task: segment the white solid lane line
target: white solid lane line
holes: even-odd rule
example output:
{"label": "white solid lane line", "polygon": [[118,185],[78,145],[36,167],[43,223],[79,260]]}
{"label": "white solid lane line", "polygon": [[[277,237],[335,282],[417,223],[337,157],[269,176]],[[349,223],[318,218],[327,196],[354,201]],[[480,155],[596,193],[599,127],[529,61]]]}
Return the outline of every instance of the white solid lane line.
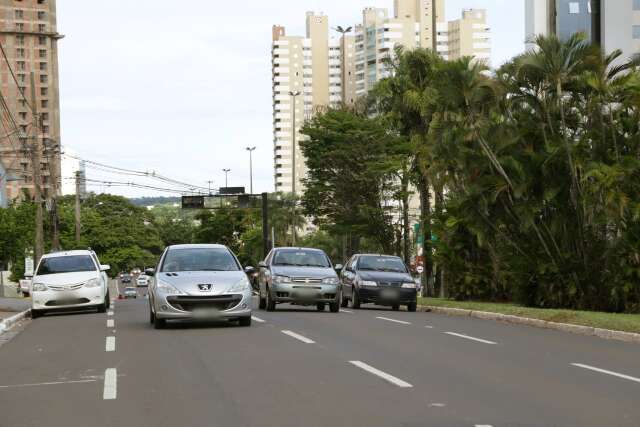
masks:
{"label": "white solid lane line", "polygon": [[411,325],[411,323],[410,322],[402,321],[394,319],[383,317],[375,317],[378,319],[396,323],[401,324],[407,325]]}
{"label": "white solid lane line", "polygon": [[631,381],[640,383],[640,378],[638,378],[623,374],[595,367],[588,365],[577,363],[571,363],[572,366],[578,367],[589,370],[609,375],[624,379]]}
{"label": "white solid lane line", "polygon": [[409,388],[413,387],[411,384],[391,375],[377,369],[363,362],[359,361],[350,361],[348,362],[366,371],[383,379],[399,387],[404,388]]}
{"label": "white solid lane line", "polygon": [[27,387],[42,386],[57,385],[70,384],[87,383],[96,382],[96,380],[92,379],[90,380],[86,380],[64,381],[51,382],[35,383],[28,384],[6,385],[0,385],[0,389],[17,388]]}
{"label": "white solid lane line", "polygon": [[495,345],[498,343],[491,341],[482,339],[469,336],[452,332],[443,332],[446,334],[466,339],[478,342],[488,344]]}
{"label": "white solid lane line", "polygon": [[105,371],[104,381],[103,400],[112,400],[116,399],[117,393],[117,370],[114,368],[110,368]]}
{"label": "white solid lane line", "polygon": [[105,348],[106,352],[111,352],[115,351],[115,336],[108,336],[110,337],[106,337],[106,343]]}
{"label": "white solid lane line", "polygon": [[281,332],[304,343],[310,344],[314,344],[316,342],[312,340],[301,335],[300,335],[288,330],[282,330]]}
{"label": "white solid lane line", "polygon": [[491,425],[475,425],[475,427],[494,427]]}
{"label": "white solid lane line", "polygon": [[262,319],[255,316],[251,316],[253,321],[255,321],[259,323],[265,323],[266,321]]}
{"label": "white solid lane line", "polygon": [[353,314],[353,311],[342,309],[340,309],[340,312],[349,313],[349,314]]}
{"label": "white solid lane line", "polygon": [[113,328],[114,326],[114,319],[108,319],[106,324],[107,328]]}

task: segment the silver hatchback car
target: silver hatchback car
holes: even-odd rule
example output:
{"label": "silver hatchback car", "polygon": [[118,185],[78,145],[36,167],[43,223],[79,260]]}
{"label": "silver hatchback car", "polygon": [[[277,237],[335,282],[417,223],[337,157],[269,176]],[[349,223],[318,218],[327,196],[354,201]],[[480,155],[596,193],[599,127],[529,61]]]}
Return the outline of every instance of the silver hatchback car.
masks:
{"label": "silver hatchback car", "polygon": [[193,244],[191,245],[175,245],[166,248],[155,270],[147,270],[146,274],[152,277],[149,289],[150,321],[157,329],[165,328],[167,320],[178,319],[227,320],[238,321],[241,326],[251,326],[251,313],[252,293],[251,286],[237,258],[225,245]]}
{"label": "silver hatchback car", "polygon": [[340,282],[336,271],[341,269],[342,265],[336,265],[335,270],[328,256],[322,250],[306,248],[275,248],[270,252],[265,261],[260,263],[259,284],[259,307],[271,311],[276,310],[276,304],[287,303],[306,306],[315,305],[319,311],[323,311],[328,303],[331,312],[339,312],[341,297],[341,291]]}

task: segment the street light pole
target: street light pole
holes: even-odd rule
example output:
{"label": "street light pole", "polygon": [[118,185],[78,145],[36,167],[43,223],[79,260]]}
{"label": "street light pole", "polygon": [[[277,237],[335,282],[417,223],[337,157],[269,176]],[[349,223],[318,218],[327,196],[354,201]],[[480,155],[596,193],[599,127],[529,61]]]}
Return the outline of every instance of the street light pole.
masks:
{"label": "street light pole", "polygon": [[225,187],[228,187],[228,173],[232,170],[230,169],[224,169],[222,170],[225,174]]}
{"label": "street light pole", "polygon": [[250,194],[253,194],[253,182],[252,163],[252,154],[256,149],[255,145],[254,147],[246,147],[246,149],[249,153],[250,157]]}
{"label": "street light pole", "polygon": [[296,103],[297,97],[302,93],[299,91],[290,91],[289,94],[292,98],[292,106],[293,114],[292,118],[293,122],[292,127],[292,193],[295,194],[296,192]]}
{"label": "street light pole", "polygon": [[208,194],[210,195],[212,194],[211,189],[211,184],[215,181],[210,180],[206,182],[208,183],[208,189],[209,190]]}
{"label": "street light pole", "polygon": [[344,28],[340,25],[333,29],[342,35],[341,40],[342,59],[341,63],[342,81],[342,101],[345,105],[347,102],[347,95],[346,72],[346,57],[347,59],[346,50],[346,34],[351,32],[353,28],[351,27]]}

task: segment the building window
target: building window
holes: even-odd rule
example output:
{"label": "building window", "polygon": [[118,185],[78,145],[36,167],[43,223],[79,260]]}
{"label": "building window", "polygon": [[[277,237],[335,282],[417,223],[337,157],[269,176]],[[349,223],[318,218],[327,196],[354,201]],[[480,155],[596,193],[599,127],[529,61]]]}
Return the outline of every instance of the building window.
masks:
{"label": "building window", "polygon": [[633,10],[638,11],[640,11],[640,0],[633,0]]}
{"label": "building window", "polygon": [[22,23],[17,23],[15,24],[16,26],[16,30],[19,31],[24,31],[24,24]]}
{"label": "building window", "polygon": [[45,2],[45,0],[37,0],[37,3],[40,4],[44,4]]}
{"label": "building window", "polygon": [[42,11],[38,11],[37,14],[38,21],[39,20],[45,20],[46,16],[46,12]]}
{"label": "building window", "polygon": [[18,61],[17,64],[17,69],[23,71],[26,69],[26,63],[23,61]]}
{"label": "building window", "polygon": [[572,14],[580,14],[580,6],[579,2],[569,2],[569,13]]}
{"label": "building window", "polygon": [[40,62],[39,65],[40,70],[42,71],[46,71],[47,69],[47,64],[48,66],[47,62]]}
{"label": "building window", "polygon": [[47,56],[47,51],[43,49],[40,49],[39,52],[39,57],[42,58],[46,58]]}
{"label": "building window", "polygon": [[48,134],[49,132],[49,126],[47,125],[45,125],[42,127],[43,133]]}
{"label": "building window", "polygon": [[46,45],[46,37],[44,36],[39,36],[39,44],[42,46]]}
{"label": "building window", "polygon": [[25,112],[20,112],[19,114],[19,118],[24,121],[25,120],[27,119],[27,113]]}
{"label": "building window", "polygon": [[633,38],[637,40],[640,39],[640,25],[634,25],[633,28]]}
{"label": "building window", "polygon": [[42,100],[41,103],[41,107],[44,108],[48,108],[49,105],[48,100]]}
{"label": "building window", "polygon": [[49,113],[43,113],[42,112],[41,117],[43,121],[48,121],[49,119]]}
{"label": "building window", "polygon": [[24,35],[16,35],[16,44],[19,45],[24,45],[25,40]]}
{"label": "building window", "polygon": [[46,24],[38,24],[38,29],[40,33],[46,32]]}
{"label": "building window", "polygon": [[24,17],[24,11],[19,9],[16,9],[15,12],[15,19],[23,19]]}
{"label": "building window", "polygon": [[18,48],[17,47],[16,52],[17,57],[24,58],[25,56],[25,52],[24,48]]}
{"label": "building window", "polygon": [[40,83],[42,84],[46,84],[48,81],[48,76],[46,75],[40,75]]}
{"label": "building window", "polygon": [[24,74],[18,74],[17,76],[19,81],[22,83],[25,83],[26,79],[26,75]]}
{"label": "building window", "polygon": [[41,97],[42,96],[48,96],[48,88],[44,87],[43,86],[40,90]]}

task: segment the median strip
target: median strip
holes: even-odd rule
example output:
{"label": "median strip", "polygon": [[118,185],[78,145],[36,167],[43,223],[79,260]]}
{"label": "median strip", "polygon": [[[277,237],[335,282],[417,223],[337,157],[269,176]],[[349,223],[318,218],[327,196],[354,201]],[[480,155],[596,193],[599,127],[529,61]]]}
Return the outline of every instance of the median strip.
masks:
{"label": "median strip", "polygon": [[301,335],[300,335],[288,330],[282,330],[281,332],[287,335],[304,343],[309,344],[313,344],[316,342],[312,340]]}
{"label": "median strip", "polygon": [[571,363],[572,366],[578,367],[596,372],[605,374],[616,377],[635,382],[640,383],[640,378],[638,378],[623,374],[603,369],[595,367],[588,365],[577,363]]}
{"label": "median strip", "polygon": [[114,368],[110,368],[105,371],[104,381],[103,398],[105,400],[112,400],[116,399],[117,395],[117,370]]}
{"label": "median strip", "polygon": [[467,335],[451,332],[444,332],[444,333],[449,335],[458,337],[469,340],[492,345],[496,345],[498,343],[491,341],[473,337]]}
{"label": "median strip", "polygon": [[410,322],[402,321],[394,319],[383,317],[375,317],[378,319],[396,323],[406,325],[411,325],[411,323]]}
{"label": "median strip", "polygon": [[360,361],[348,361],[352,364],[363,370],[379,377],[392,384],[402,388],[409,388],[414,387],[409,383],[404,381],[396,377],[372,367],[372,366]]}

